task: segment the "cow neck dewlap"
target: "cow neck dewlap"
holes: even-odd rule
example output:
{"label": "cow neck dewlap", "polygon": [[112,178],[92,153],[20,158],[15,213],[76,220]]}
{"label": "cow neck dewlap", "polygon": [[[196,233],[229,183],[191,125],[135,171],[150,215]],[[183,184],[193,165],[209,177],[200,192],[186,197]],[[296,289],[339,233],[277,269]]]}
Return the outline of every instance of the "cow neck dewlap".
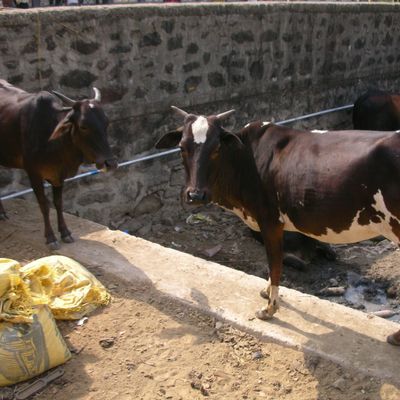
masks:
{"label": "cow neck dewlap", "polygon": [[251,216],[249,212],[243,207],[239,206],[237,207],[229,205],[222,205],[217,202],[213,203],[224,209],[234,214],[240,218],[248,227],[254,231],[259,232],[261,231],[259,226],[257,220]]}
{"label": "cow neck dewlap", "polygon": [[205,143],[209,127],[208,122],[206,118],[200,115],[192,125],[192,130],[194,142],[198,144],[203,143]]}

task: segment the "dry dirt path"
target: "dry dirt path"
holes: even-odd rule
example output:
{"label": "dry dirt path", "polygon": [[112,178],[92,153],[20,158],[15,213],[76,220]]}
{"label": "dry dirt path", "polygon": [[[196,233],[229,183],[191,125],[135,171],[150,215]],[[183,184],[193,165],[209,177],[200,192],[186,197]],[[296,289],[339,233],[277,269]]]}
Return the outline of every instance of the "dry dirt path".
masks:
{"label": "dry dirt path", "polygon": [[[262,343],[253,337],[214,320],[186,306],[164,297],[150,288],[133,286],[113,275],[99,274],[97,269],[88,267],[108,288],[113,296],[112,304],[89,316],[88,322],[80,327],[74,322],[59,322],[60,328],[74,354],[73,358],[65,365],[65,375],[36,395],[36,399],[50,400],[93,399],[99,400],[124,399],[179,399],[186,400],[207,398],[214,399],[243,399],[334,400],[338,399],[351,400],[400,399],[400,391],[388,382],[354,373],[337,366],[333,363],[270,343]],[[11,231],[2,226],[3,221],[0,225],[0,256],[16,259],[23,263],[49,254],[44,246],[33,247],[25,242],[26,235],[42,235],[42,226],[27,223],[25,232]],[[106,338],[110,347],[105,348],[99,343]]]}

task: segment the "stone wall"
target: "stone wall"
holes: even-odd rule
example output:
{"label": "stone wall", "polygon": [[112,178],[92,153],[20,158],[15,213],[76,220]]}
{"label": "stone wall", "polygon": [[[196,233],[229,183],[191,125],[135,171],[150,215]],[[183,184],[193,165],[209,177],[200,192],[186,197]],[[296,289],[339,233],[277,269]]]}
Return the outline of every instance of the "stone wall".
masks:
{"label": "stone wall", "polygon": [[[28,91],[57,89],[74,98],[91,96],[91,85],[100,88],[103,95],[105,109],[111,120],[110,140],[121,161],[152,151],[156,138],[178,123],[170,111],[170,104],[199,113],[212,113],[234,108],[238,111],[230,123],[230,128],[239,128],[252,119],[278,120],[322,109],[352,103],[368,86],[399,90],[400,6],[391,4],[295,3],[226,3],[222,4],[140,5],[44,9],[35,9],[23,12],[12,10],[0,13],[0,76]],[[121,169],[111,175],[99,175],[68,184],[66,192],[66,209],[99,222],[121,227],[126,219],[135,217],[138,223],[132,230],[148,229],[147,223],[156,217],[168,221],[171,215],[179,211],[179,190],[183,181],[178,156],[164,158]],[[0,170],[0,185],[2,193],[20,189],[27,183],[24,173]],[[350,112],[335,114],[300,125],[316,128],[350,126]]]}

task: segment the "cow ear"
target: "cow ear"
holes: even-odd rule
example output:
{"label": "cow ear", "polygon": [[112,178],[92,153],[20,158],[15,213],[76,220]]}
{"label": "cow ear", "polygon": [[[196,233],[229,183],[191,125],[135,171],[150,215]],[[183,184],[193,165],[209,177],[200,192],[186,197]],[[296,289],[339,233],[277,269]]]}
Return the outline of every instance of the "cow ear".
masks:
{"label": "cow ear", "polygon": [[243,145],[243,143],[241,139],[237,135],[224,130],[224,131],[221,137],[222,141],[227,144],[235,144],[241,146]]}
{"label": "cow ear", "polygon": [[75,108],[75,106],[72,107],[72,108],[66,116],[65,119],[70,122],[75,123],[76,123],[78,119],[79,113],[80,110]]}
{"label": "cow ear", "polygon": [[155,148],[160,149],[166,149],[171,148],[177,146],[179,142],[180,142],[182,137],[183,127],[178,128],[178,129],[171,131],[168,132],[157,141],[155,145]]}

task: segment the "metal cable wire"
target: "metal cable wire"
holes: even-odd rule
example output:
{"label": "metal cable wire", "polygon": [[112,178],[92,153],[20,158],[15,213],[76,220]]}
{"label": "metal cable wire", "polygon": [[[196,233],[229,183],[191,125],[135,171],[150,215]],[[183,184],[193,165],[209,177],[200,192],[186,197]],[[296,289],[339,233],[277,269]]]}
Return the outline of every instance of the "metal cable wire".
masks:
{"label": "metal cable wire", "polygon": [[[338,111],[347,110],[352,108],[354,104],[350,104],[344,106],[328,109],[281,121],[274,123],[278,125],[286,124],[303,120],[319,116]],[[119,168],[127,166],[141,162],[165,156],[176,153],[181,151],[177,148],[169,150],[143,156],[127,161],[119,163]],[[102,171],[95,169],[74,176],[65,180],[67,182],[78,180],[86,177],[99,174]],[[22,196],[33,192],[33,189],[27,189],[21,191],[7,194],[0,197],[0,200],[6,200]],[[48,183],[45,183],[44,186],[48,187],[52,186]]]}

